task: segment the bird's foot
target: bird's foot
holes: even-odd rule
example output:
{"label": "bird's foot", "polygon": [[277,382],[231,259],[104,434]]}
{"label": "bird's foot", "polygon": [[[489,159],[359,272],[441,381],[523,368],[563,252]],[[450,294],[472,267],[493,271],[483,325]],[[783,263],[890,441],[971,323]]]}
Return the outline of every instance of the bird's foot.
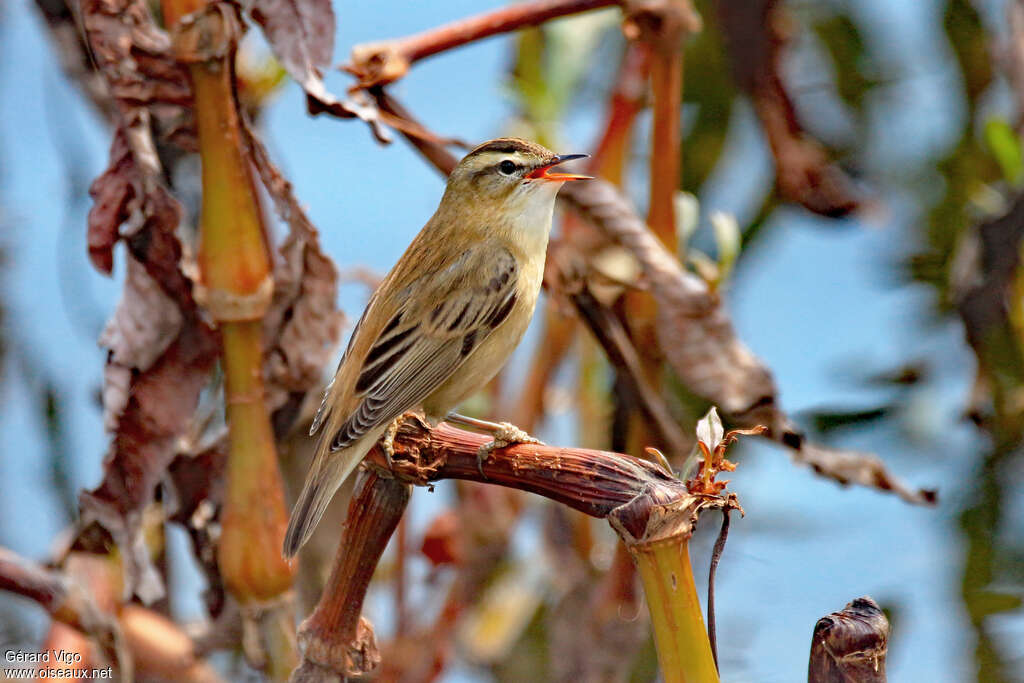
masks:
{"label": "bird's foot", "polygon": [[398,429],[403,417],[399,417],[392,421],[387,427],[383,436],[380,441],[380,447],[384,454],[389,469],[392,468],[394,452],[394,442]]}
{"label": "bird's foot", "polygon": [[477,453],[477,460],[478,470],[482,477],[486,478],[482,467],[489,457],[492,451],[512,445],[524,443],[542,444],[544,443],[509,422],[500,423],[489,423],[494,427],[487,430],[494,436],[493,440],[480,446]]}

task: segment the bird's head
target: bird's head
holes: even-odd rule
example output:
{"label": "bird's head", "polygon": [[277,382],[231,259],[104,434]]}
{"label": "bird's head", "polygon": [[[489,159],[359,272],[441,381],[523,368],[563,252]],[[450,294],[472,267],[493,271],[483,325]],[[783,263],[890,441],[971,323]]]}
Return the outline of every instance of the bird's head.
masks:
{"label": "bird's head", "polygon": [[588,156],[583,154],[557,155],[539,144],[516,138],[501,138],[482,143],[463,158],[449,177],[447,194],[449,199],[459,202],[472,202],[477,206],[519,212],[551,204],[559,188],[566,181],[589,178],[589,176],[552,171],[561,163]]}

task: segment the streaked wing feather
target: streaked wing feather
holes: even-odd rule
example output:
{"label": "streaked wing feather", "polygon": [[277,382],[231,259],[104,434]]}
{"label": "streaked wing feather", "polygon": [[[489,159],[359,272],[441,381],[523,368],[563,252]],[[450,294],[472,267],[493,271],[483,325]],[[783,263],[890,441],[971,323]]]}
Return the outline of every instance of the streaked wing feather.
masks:
{"label": "streaked wing feather", "polygon": [[470,272],[473,276],[455,282],[454,287],[443,293],[442,301],[432,308],[417,306],[416,294],[427,294],[432,290],[424,288],[423,281],[438,282],[435,276],[427,276],[409,286],[410,299],[390,320],[367,353],[356,384],[356,395],[361,399],[355,409],[336,434],[331,445],[332,450],[344,449],[373,429],[392,420],[418,404],[449,377],[489,334],[505,320],[515,305],[517,270],[515,258],[504,248],[491,245],[479,245],[467,251],[445,271],[450,272]]}
{"label": "streaked wing feather", "polygon": [[[314,436],[319,430],[331,411],[332,405],[330,399],[333,387],[340,371],[347,357],[351,351],[355,340],[373,302],[372,296],[366,308],[354,327],[345,350],[340,359],[334,374],[324,390],[321,402],[315,415],[310,428],[309,435]],[[390,326],[384,330],[385,334],[390,331]]]}

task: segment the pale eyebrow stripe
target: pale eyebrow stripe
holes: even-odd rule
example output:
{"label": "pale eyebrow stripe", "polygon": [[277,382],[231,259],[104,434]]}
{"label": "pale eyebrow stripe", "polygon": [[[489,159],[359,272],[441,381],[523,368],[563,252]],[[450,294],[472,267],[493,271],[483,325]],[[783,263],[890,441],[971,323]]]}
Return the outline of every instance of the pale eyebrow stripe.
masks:
{"label": "pale eyebrow stripe", "polygon": [[518,169],[523,169],[527,168],[527,164],[522,159],[522,155],[518,151],[514,151],[512,156],[506,157],[473,172],[470,177],[474,180],[489,173],[496,171],[501,163],[506,160],[511,160],[516,164]]}

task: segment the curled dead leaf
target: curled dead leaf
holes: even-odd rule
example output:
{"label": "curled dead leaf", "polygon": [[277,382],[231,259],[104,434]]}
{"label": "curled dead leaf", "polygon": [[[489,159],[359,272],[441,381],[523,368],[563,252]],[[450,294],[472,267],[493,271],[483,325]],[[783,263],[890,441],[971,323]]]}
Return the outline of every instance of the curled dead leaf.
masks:
{"label": "curled dead leaf", "polygon": [[92,192],[97,201],[89,217],[89,241],[92,260],[106,273],[112,266],[112,249],[117,240],[125,240],[129,257],[123,299],[101,335],[101,343],[109,349],[103,393],[105,426],[113,435],[100,486],[80,496],[82,529],[95,522],[107,530],[125,555],[125,591],[149,602],[163,596],[163,584],[152,564],[142,531],[142,517],[177,450],[179,437],[187,429],[200,393],[208,381],[218,353],[217,334],[201,321],[191,296],[191,284],[180,270],[181,246],[175,234],[181,209],[163,184],[150,128],[151,119],[144,107],[126,111],[123,123],[115,132],[108,169],[93,183]]}
{"label": "curled dead leaf", "polygon": [[136,190],[133,185],[134,160],[125,136],[119,128],[114,137],[107,169],[90,185],[90,194],[94,201],[88,215],[87,245],[90,259],[96,269],[105,274],[111,274],[113,267],[113,249],[119,237],[119,226],[131,214],[130,203],[135,197]]}
{"label": "curled dead leaf", "polygon": [[331,0],[251,0],[244,5],[252,17],[260,26],[275,55],[289,74],[303,89],[307,95],[307,106],[311,114],[327,113],[342,118],[358,118],[369,125],[375,138],[383,144],[391,143],[391,139],[376,107],[364,93],[342,100],[329,92],[322,78],[322,71],[330,66],[333,54],[336,21]]}
{"label": "curled dead leaf", "polygon": [[110,351],[108,363],[144,372],[158,359],[177,336],[182,324],[182,315],[174,300],[170,298],[137,260],[130,256],[127,259],[127,272],[122,297],[117,308],[99,336],[99,344]]}
{"label": "curled dead leaf", "polygon": [[177,452],[178,437],[186,428],[218,354],[217,338],[209,328],[189,320],[175,340],[146,372],[134,373],[123,411],[118,420],[109,453],[104,463],[104,478],[96,489],[80,494],[82,525],[97,521],[108,530],[125,555],[127,573],[126,592],[133,592],[147,602],[163,596],[163,587],[152,565],[141,532],[142,512],[153,499],[155,489]]}
{"label": "curled dead leaf", "polygon": [[330,66],[333,54],[336,19],[330,0],[252,0],[244,4],[252,17],[261,27],[274,53],[288,72],[306,91],[311,93],[322,87],[321,72]]}
{"label": "curled dead leaf", "polygon": [[155,22],[146,3],[141,0],[85,0],[81,5],[82,23],[92,56],[107,82],[110,94],[117,102],[122,112],[130,108],[152,104],[177,105],[171,108],[164,107],[158,115],[159,119],[169,121],[189,116],[183,108],[191,104],[191,87],[186,72],[171,53],[170,38]]}

